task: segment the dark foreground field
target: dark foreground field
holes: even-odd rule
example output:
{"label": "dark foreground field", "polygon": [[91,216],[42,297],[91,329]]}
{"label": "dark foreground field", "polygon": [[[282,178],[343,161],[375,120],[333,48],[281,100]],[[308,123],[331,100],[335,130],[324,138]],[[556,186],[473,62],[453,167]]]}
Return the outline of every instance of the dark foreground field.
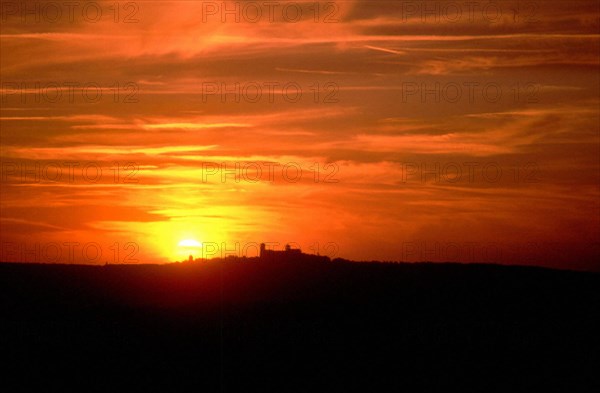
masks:
{"label": "dark foreground field", "polygon": [[[429,264],[276,263],[231,261],[157,266],[109,266],[103,267],[0,264],[0,352],[2,359],[2,387],[17,381],[22,387],[30,383],[78,385],[81,392],[96,390],[126,391],[128,385],[140,390],[149,387],[166,391],[279,392],[455,392],[496,392],[599,391],[600,275],[529,268],[474,265]],[[13,371],[17,369],[25,370],[25,378]]]}

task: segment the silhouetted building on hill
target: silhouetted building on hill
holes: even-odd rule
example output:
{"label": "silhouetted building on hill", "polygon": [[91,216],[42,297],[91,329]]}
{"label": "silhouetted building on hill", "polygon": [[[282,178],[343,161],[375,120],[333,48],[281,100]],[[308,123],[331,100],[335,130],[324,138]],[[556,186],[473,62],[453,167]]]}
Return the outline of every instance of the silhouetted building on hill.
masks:
{"label": "silhouetted building on hill", "polygon": [[266,245],[263,243],[261,243],[260,248],[260,254],[259,256],[261,260],[268,261],[314,261],[329,262],[330,258],[326,256],[315,255],[302,253],[301,249],[292,249],[289,244],[285,246],[285,251],[279,251],[266,249]]}

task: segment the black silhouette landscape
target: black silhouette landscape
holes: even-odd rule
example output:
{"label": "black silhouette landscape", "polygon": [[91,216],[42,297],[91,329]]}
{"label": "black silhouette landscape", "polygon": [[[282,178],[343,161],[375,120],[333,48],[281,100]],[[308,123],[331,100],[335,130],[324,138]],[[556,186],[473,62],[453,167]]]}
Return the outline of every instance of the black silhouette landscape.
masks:
{"label": "black silhouette landscape", "polygon": [[[412,392],[455,391],[501,392],[592,391],[598,385],[599,323],[595,316],[600,307],[599,274],[513,266],[416,263],[358,263],[285,251],[254,258],[230,258],[162,265],[111,265],[105,266],[0,264],[2,358],[10,368],[36,369],[47,386],[80,380],[82,390],[109,388],[116,392],[130,385],[138,388],[163,386],[167,390],[235,392],[256,391],[291,392],[405,391]],[[19,384],[25,386],[31,381],[20,379]]]}

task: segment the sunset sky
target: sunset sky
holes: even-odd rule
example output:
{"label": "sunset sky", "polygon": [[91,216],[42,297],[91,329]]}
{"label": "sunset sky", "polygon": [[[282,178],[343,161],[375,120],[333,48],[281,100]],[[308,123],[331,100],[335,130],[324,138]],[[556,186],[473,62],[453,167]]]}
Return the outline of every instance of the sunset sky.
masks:
{"label": "sunset sky", "polygon": [[600,237],[600,13],[598,1],[479,1],[196,2],[192,1],[80,2],[32,2],[1,1],[1,236],[3,261],[105,263],[160,263],[202,256],[202,243],[209,256],[220,256],[224,244],[231,254],[255,256],[257,242],[272,242],[275,249],[290,243],[306,252],[358,260],[496,262],[599,271]]}

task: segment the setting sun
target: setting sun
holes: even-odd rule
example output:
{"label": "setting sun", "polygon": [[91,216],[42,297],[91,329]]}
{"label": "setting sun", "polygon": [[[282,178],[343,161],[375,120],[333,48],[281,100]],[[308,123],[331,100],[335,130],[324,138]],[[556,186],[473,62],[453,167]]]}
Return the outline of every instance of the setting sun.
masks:
{"label": "setting sun", "polygon": [[187,239],[180,241],[178,244],[179,247],[186,248],[199,248],[203,245],[197,241],[192,239]]}
{"label": "setting sun", "polygon": [[184,239],[179,242],[177,246],[177,259],[186,259],[191,255],[195,258],[200,257],[201,252],[202,244],[196,240],[192,239]]}

